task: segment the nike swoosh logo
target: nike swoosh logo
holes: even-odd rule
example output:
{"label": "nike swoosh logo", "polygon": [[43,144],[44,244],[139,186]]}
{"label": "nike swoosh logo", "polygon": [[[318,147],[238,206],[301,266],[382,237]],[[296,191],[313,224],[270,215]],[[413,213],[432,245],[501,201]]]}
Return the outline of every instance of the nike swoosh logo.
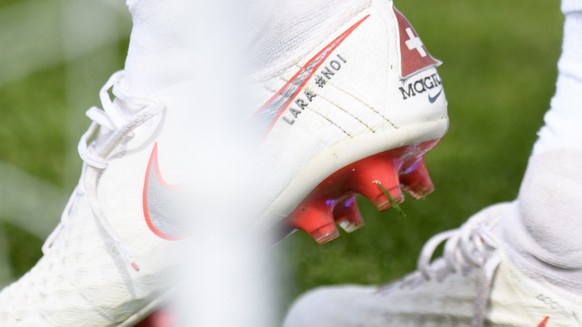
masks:
{"label": "nike swoosh logo", "polygon": [[438,93],[433,96],[431,96],[429,92],[428,97],[428,99],[430,103],[434,103],[439,97],[441,94],[443,90],[442,88],[441,88]]}
{"label": "nike swoosh logo", "polygon": [[537,327],[546,327],[549,320],[549,316],[546,316],[538,325]]}
{"label": "nike swoosh logo", "polygon": [[368,14],[349,28],[321,50],[312,58],[280,89],[257,111],[254,115],[259,125],[260,133],[265,137],[273,127],[279,118],[290,105],[292,101],[324,62],[339,45],[361,24],[370,16]]}
{"label": "nike swoosh logo", "polygon": [[159,237],[166,240],[176,240],[181,239],[185,229],[180,222],[180,215],[178,214],[179,202],[179,197],[176,197],[175,186],[168,184],[163,178],[160,171],[158,159],[158,148],[156,142],[151,152],[146,172],[143,190],[143,209],[144,215],[147,225],[152,232]]}

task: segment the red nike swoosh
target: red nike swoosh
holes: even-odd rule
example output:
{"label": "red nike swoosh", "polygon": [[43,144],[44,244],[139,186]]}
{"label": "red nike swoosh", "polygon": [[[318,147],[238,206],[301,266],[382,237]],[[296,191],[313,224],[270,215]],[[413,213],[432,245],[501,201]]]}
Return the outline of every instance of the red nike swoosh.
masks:
{"label": "red nike swoosh", "polygon": [[292,101],[299,93],[316,71],[339,45],[361,24],[370,16],[367,15],[354,24],[321,50],[312,58],[279,90],[254,114],[254,118],[259,118],[266,126],[262,136],[264,137],[269,133],[278,119],[290,105]]}
{"label": "red nike swoosh", "polygon": [[146,171],[143,192],[143,209],[144,215],[147,225],[152,232],[159,237],[166,240],[177,240],[182,238],[181,235],[184,230],[179,221],[180,217],[177,213],[178,204],[174,201],[176,198],[174,192],[169,192],[176,187],[167,183],[163,178],[159,169],[157,143],[155,143],[151,153]]}
{"label": "red nike swoosh", "polygon": [[549,320],[549,316],[546,316],[538,325],[537,327],[546,327]]}

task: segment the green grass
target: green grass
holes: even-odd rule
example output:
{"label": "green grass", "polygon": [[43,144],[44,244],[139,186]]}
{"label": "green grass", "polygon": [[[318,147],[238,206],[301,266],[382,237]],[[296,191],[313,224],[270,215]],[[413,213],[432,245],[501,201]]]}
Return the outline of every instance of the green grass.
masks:
{"label": "green grass", "polygon": [[[418,254],[425,241],[436,232],[457,227],[472,214],[490,204],[515,198],[531,148],[554,90],[556,63],[560,49],[562,19],[557,2],[533,2],[526,0],[501,1],[410,0],[396,3],[412,22],[433,55],[444,61],[440,71],[446,90],[451,124],[449,133],[426,158],[437,191],[425,200],[413,201],[409,199],[401,205],[407,216],[403,216],[394,211],[379,213],[364,199],[358,199],[367,225],[362,230],[319,247],[306,235],[297,233],[280,245],[290,256],[278,258],[282,266],[289,266],[294,276],[291,297],[322,284],[359,283],[385,283],[414,269]],[[124,42],[86,55],[67,65],[45,69],[0,88],[0,160],[13,164],[33,175],[70,190],[78,174],[81,161],[74,159],[75,145],[81,132],[89,123],[83,119],[83,111],[92,104],[97,104],[97,91],[111,72],[122,67]],[[15,227],[5,224],[0,226],[9,236],[10,259],[16,274],[25,272],[40,255],[41,240]],[[78,86],[87,96],[72,115],[67,109],[66,75],[73,67],[82,78],[83,85]],[[104,53],[109,60],[95,70],[95,61],[102,60]],[[0,0],[0,10],[9,2]]]}

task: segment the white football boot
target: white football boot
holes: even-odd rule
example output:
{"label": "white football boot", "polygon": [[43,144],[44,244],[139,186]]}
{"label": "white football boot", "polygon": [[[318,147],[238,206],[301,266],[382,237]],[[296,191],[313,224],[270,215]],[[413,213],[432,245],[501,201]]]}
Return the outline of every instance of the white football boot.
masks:
{"label": "white football boot", "polygon": [[[437,234],[425,244],[418,262],[418,270],[395,282],[382,287],[347,286],[322,288],[309,292],[297,301],[288,313],[284,327],[412,326],[582,326],[582,287],[579,279],[582,274],[582,243],[577,236],[582,228],[580,197],[582,189],[582,178],[577,167],[582,163],[582,152],[560,150],[546,153],[532,158],[517,201],[489,207],[473,216],[459,229]],[[443,256],[431,262],[434,250],[446,240]]]}
{"label": "white football boot", "polygon": [[[267,181],[273,191],[267,194],[269,204],[260,222],[273,223],[273,216],[284,217],[287,225],[307,232],[320,244],[339,236],[336,223],[349,232],[361,227],[363,223],[355,202],[354,194],[361,194],[372,201],[380,211],[404,200],[400,185],[415,198],[423,197],[434,190],[423,162],[423,156],[446,132],[448,121],[442,83],[436,67],[441,63],[431,56],[406,18],[394,8],[390,0],[341,2],[332,5],[326,0],[317,11],[304,9],[307,23],[303,32],[310,43],[297,47],[277,44],[273,50],[287,46],[284,60],[272,59],[268,50],[266,61],[275,60],[276,64],[266,66],[253,76],[260,87],[259,110],[254,114],[263,140],[260,148],[267,154]],[[282,3],[271,20],[283,22],[280,30],[292,30],[293,20],[279,18],[297,10],[296,2]],[[335,16],[321,26],[318,34],[308,27],[324,11]],[[264,38],[271,44],[278,36],[268,36]]]}
{"label": "white football boot", "polygon": [[[298,300],[289,311],[284,326],[290,327],[407,326],[582,326],[582,297],[533,279],[518,270],[508,258],[496,237],[493,230],[500,220],[518,214],[517,203],[507,203],[490,207],[478,213],[459,229],[438,234],[428,241],[421,254],[417,271],[387,286],[369,287],[350,285],[338,287],[324,287],[309,292]],[[430,263],[433,252],[439,244],[447,239],[443,256]]]}
{"label": "white football boot", "polygon": [[[261,137],[259,156],[267,168],[263,182],[262,211],[256,225],[268,231],[279,224],[305,230],[321,243],[337,237],[336,221],[350,232],[361,226],[362,221],[354,201],[355,193],[363,194],[383,210],[402,200],[401,185],[416,198],[431,193],[432,186],[422,159],[446,132],[448,125],[445,97],[436,67],[440,63],[432,57],[408,21],[386,0],[320,1],[279,1],[267,15],[257,41],[261,55],[251,77],[255,109],[247,114]],[[167,288],[165,274],[173,266],[169,255],[185,233],[173,207],[177,184],[181,184],[179,157],[189,143],[184,138],[184,122],[195,118],[197,108],[190,81],[196,72],[186,47],[180,47],[191,31],[180,30],[189,15],[174,1],[128,1],[134,24],[125,71],[114,74],[101,91],[102,109],[92,108],[87,112],[93,123],[78,145],[84,163],[80,181],[63,213],[62,221],[45,243],[43,257],[30,272],[0,293],[0,326],[131,326],[152,312],[164,299],[162,295]]]}

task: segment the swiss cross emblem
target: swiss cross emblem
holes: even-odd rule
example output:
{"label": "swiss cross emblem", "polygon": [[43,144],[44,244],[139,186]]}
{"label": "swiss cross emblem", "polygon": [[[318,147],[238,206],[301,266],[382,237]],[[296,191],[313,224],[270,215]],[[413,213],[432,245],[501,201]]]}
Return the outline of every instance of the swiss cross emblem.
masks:
{"label": "swiss cross emblem", "polygon": [[431,56],[418,35],[410,23],[403,14],[393,7],[399,28],[400,57],[401,61],[401,78],[405,79],[412,75],[429,67],[441,65],[440,61]]}
{"label": "swiss cross emblem", "polygon": [[405,30],[409,39],[405,41],[405,43],[407,47],[410,51],[414,50],[418,51],[418,54],[422,57],[426,57],[427,53],[424,48],[424,45],[419,37],[414,34],[416,33],[412,30],[413,29],[409,27]]}

